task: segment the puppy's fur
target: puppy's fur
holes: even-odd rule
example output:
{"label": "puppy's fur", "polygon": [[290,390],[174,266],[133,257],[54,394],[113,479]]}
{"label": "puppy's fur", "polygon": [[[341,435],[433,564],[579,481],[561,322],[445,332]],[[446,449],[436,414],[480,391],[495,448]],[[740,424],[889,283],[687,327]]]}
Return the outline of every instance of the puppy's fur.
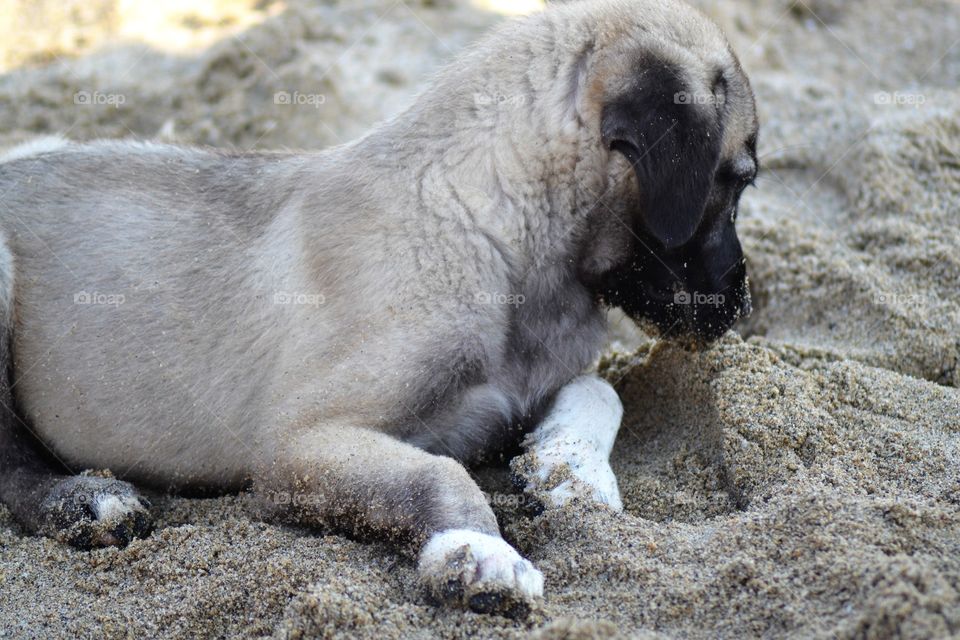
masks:
{"label": "puppy's fur", "polygon": [[[133,142],[55,143],[15,152],[1,166],[0,345],[8,373],[0,389],[6,413],[1,435],[0,495],[26,527],[82,545],[118,544],[147,530],[146,506],[127,482],[107,477],[69,477],[40,457],[26,440],[30,431],[70,469],[109,468],[118,477],[171,489],[239,489],[248,479],[282,517],[426,543],[420,565],[428,584],[453,566],[458,597],[478,608],[489,607],[492,592],[528,599],[543,588],[539,574],[500,540],[494,515],[462,465],[526,442],[530,447],[558,389],[574,381],[565,406],[598,388],[578,377],[596,356],[604,337],[604,306],[612,303],[672,334],[716,338],[748,307],[743,259],[733,224],[739,192],[755,173],[756,115],[747,79],[718,28],[692,9],[671,0],[587,0],[560,5],[497,29],[441,73],[410,110],[352,143],[316,154],[240,154]],[[612,435],[598,439],[607,504],[620,505],[605,461]],[[589,423],[566,412],[546,419],[552,443],[565,419]],[[615,396],[604,399],[614,434],[620,418]]]}

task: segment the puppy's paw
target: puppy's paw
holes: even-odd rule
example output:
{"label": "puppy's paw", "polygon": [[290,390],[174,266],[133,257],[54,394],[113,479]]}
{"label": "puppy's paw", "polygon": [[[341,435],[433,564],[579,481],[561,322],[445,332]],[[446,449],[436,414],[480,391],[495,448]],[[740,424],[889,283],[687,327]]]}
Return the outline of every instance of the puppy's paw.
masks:
{"label": "puppy's paw", "polygon": [[513,460],[511,466],[514,478],[528,496],[545,507],[558,508],[578,499],[589,503],[605,505],[618,513],[623,511],[623,505],[615,475],[606,458],[564,448],[527,453]]}
{"label": "puppy's paw", "polygon": [[481,613],[496,613],[510,617],[522,617],[527,614],[535,599],[543,596],[543,576],[531,563],[523,558],[502,538],[468,530],[452,529],[438,533],[431,537],[420,552],[418,568],[421,580],[430,596],[438,602],[463,606]]}
{"label": "puppy's paw", "polygon": [[558,485],[547,492],[553,506],[562,506],[579,497],[596,504],[606,505],[618,513],[623,511],[623,505],[615,475],[607,460],[590,460],[570,469],[571,477],[563,481]]}
{"label": "puppy's paw", "polygon": [[605,505],[618,512],[623,509],[616,478],[608,462],[619,428],[623,413],[622,404],[616,391],[610,384],[594,376],[580,376],[559,391],[550,411],[536,429],[527,435],[523,443],[527,453],[513,460],[510,465],[516,482],[533,502],[547,508],[563,506],[573,501]]}
{"label": "puppy's paw", "polygon": [[152,519],[149,513],[149,502],[138,493],[134,486],[129,483],[111,478],[87,475],[69,477],[60,481],[51,488],[40,505],[42,526],[38,532],[81,549],[108,546],[125,546],[134,538],[144,538],[152,529]]}

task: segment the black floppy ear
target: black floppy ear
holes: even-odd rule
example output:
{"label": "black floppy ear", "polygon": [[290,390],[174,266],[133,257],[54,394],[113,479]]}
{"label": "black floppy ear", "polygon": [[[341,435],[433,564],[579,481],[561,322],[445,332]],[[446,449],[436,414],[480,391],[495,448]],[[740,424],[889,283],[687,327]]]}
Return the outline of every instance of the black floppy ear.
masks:
{"label": "black floppy ear", "polygon": [[700,224],[719,159],[721,147],[721,131],[714,97],[691,92],[684,86],[679,70],[659,61],[652,65],[646,65],[632,88],[623,95],[605,106],[602,113],[602,137],[609,148],[625,155],[632,165],[637,177],[641,194],[641,217],[646,231],[668,248],[675,248],[688,242]]}

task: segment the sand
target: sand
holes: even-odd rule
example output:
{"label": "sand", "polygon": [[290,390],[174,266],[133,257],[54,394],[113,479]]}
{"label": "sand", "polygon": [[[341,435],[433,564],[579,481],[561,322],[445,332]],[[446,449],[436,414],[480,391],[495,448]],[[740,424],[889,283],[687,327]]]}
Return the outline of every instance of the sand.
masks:
{"label": "sand", "polygon": [[[738,224],[749,261],[756,312],[713,349],[698,354],[651,340],[620,319],[599,370],[617,385],[627,410],[613,460],[627,508],[623,516],[577,504],[536,515],[512,488],[505,469],[477,469],[507,537],[545,572],[548,597],[524,622],[431,607],[417,588],[413,559],[381,544],[261,522],[248,513],[246,495],[199,500],[155,495],[157,531],[127,548],[82,552],[23,534],[0,506],[0,637],[171,637],[176,636],[433,638],[705,638],[724,637],[943,638],[960,635],[960,106],[960,6],[944,1],[907,6],[892,0],[716,3],[700,2],[728,32],[756,89],[762,120],[763,178],[745,195]],[[320,147],[351,138],[404,106],[426,75],[501,16],[474,6],[445,2],[280,3],[205,0],[181,4],[152,29],[133,29],[125,16],[131,3],[101,1],[72,14],[59,3],[30,3],[36,12],[51,11],[45,28],[19,25],[0,58],[10,71],[0,78],[0,146],[40,133],[66,130],[73,139],[134,135],[241,148]],[[80,91],[124,97],[122,104],[77,105],[72,97]],[[275,93],[324,95],[309,105],[274,104]],[[0,13],[0,24],[12,25],[23,13]]]}

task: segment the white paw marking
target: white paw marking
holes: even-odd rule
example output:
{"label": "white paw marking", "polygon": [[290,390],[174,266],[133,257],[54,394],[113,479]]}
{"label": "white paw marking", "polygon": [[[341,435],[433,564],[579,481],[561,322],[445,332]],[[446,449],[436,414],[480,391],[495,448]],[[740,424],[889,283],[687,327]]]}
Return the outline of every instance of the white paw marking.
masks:
{"label": "white paw marking", "polygon": [[[578,496],[584,495],[589,497],[593,502],[606,505],[617,512],[623,512],[623,505],[616,478],[608,462],[604,460],[592,460],[578,465],[566,459],[560,464],[567,464],[574,478],[565,480],[554,488],[547,491],[553,506],[562,506]],[[544,465],[538,473],[541,482],[545,482],[555,467]]]}
{"label": "white paw marking", "polygon": [[586,496],[619,512],[623,507],[616,478],[609,464],[609,457],[622,419],[623,409],[619,397],[610,384],[595,376],[581,376],[560,390],[549,413],[541,423],[525,440],[524,446],[535,455],[537,464],[535,478],[526,478],[542,487],[554,472],[565,466],[573,476],[546,492],[554,506],[562,506],[578,495]]}
{"label": "white paw marking", "polygon": [[463,529],[451,529],[433,535],[424,546],[420,553],[418,568],[421,578],[427,581],[447,581],[450,577],[451,568],[454,564],[464,588],[473,592],[507,590],[529,600],[543,595],[543,576],[535,567],[500,537]]}
{"label": "white paw marking", "polygon": [[132,496],[119,496],[107,494],[103,494],[95,497],[91,506],[97,519],[102,522],[119,523],[126,519],[129,515],[138,511],[144,511],[143,506],[137,498]]}

